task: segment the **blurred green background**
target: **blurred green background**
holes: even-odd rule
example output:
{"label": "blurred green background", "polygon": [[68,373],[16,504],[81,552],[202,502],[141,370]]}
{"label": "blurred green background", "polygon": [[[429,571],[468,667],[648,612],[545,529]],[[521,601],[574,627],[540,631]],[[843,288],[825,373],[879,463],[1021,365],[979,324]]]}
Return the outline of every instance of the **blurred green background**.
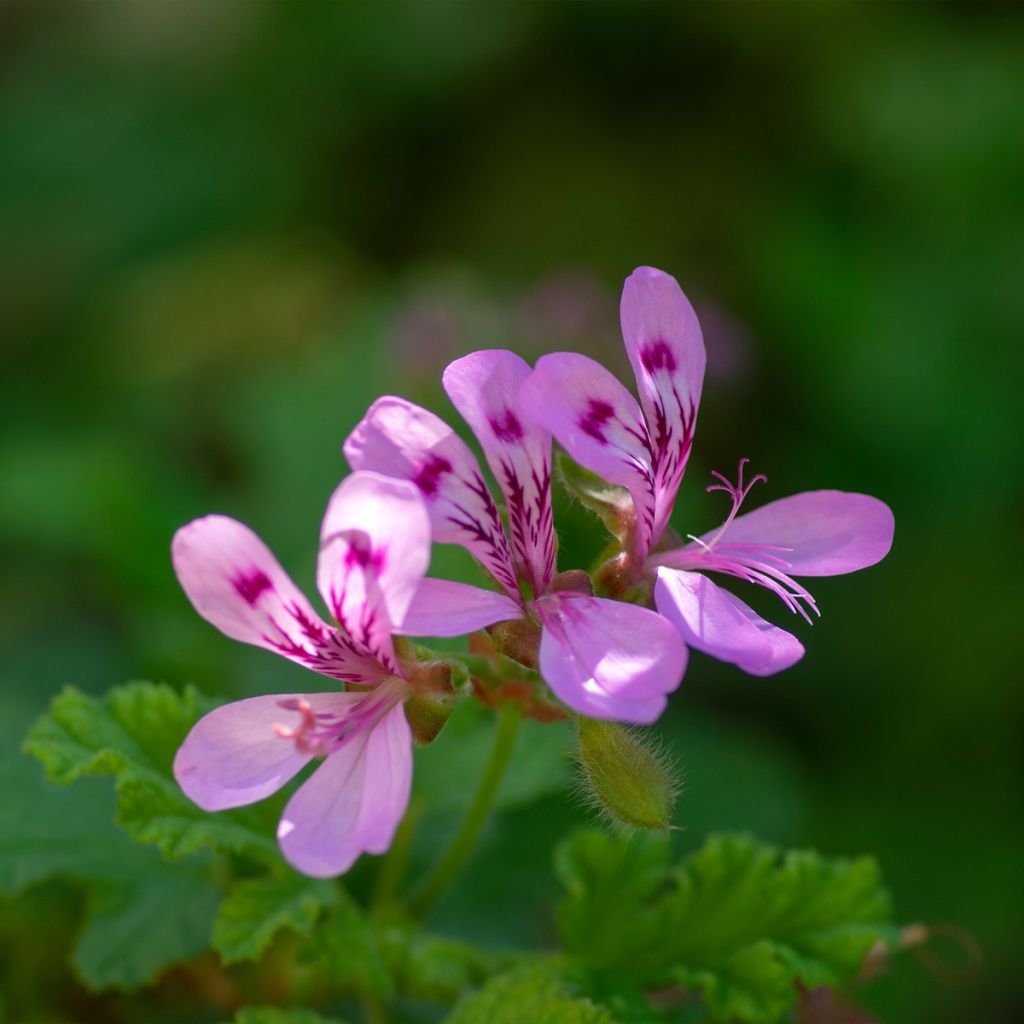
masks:
{"label": "blurred green background", "polygon": [[[723,501],[703,493],[710,468],[729,471],[743,454],[770,479],[754,502],[822,486],[876,493],[896,510],[897,544],[881,567],[814,585],[824,615],[813,631],[763,600],[757,606],[806,640],[808,656],[784,676],[759,681],[697,654],[663,729],[685,768],[680,843],[692,846],[711,828],[750,828],[769,840],[879,856],[902,921],[952,922],[974,934],[985,952],[982,972],[955,984],[907,957],[862,995],[885,1022],[1007,1022],[1024,1019],[1021,983],[1024,705],[1020,668],[1021,354],[1024,290],[1024,18],[1014,5],[651,4],[353,5],[238,2],[6,3],[0,8],[0,289],[4,342],[0,397],[0,558],[2,562],[0,737],[10,761],[28,722],[65,682],[96,693],[130,678],[155,678],[229,695],[286,689],[302,671],[224,639],[192,613],[171,572],[167,545],[176,526],[209,510],[230,513],[256,527],[303,586],[311,586],[318,521],[344,469],[339,444],[376,394],[395,391],[451,414],[437,383],[446,360],[477,347],[509,346],[530,358],[550,349],[580,349],[621,367],[616,308],[621,279],[642,262],[673,272],[699,308],[710,349],[704,404],[676,524],[698,534],[720,521]],[[550,848],[574,812],[560,795],[500,816],[464,884],[437,913],[438,929],[508,943],[550,939]],[[88,1021],[141,1019],[110,997],[90,1003],[63,962],[79,913],[75,889],[48,887],[0,901],[0,971],[11,1007],[61,1000]],[[578,510],[561,509],[562,569],[587,564],[602,539]],[[964,956],[954,943],[939,953],[953,966]]]}

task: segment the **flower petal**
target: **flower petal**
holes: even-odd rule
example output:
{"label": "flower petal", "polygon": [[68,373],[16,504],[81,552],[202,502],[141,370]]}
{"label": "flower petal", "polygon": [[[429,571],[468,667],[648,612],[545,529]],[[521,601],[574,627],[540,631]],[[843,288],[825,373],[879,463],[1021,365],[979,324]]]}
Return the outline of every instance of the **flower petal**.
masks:
{"label": "flower petal", "polygon": [[453,637],[465,635],[497,622],[521,618],[523,614],[522,606],[506,595],[463,583],[425,577],[420,584],[398,633],[403,635],[425,637]]}
{"label": "flower petal", "polygon": [[174,762],[174,775],[186,795],[204,810],[215,811],[247,805],[269,796],[291,779],[310,759],[312,755],[298,751],[294,742],[277,734],[275,725],[291,726],[298,713],[283,706],[283,702],[307,701],[314,712],[343,716],[364,695],[337,692],[306,695],[284,695],[262,696],[229,703],[207,714],[195,724],[178,750]]}
{"label": "flower petal", "polygon": [[297,870],[315,877],[329,877],[346,872],[363,852],[382,854],[389,846],[408,805],[412,770],[412,736],[401,704],[397,704],[370,729],[357,733],[337,751],[333,752],[289,800],[279,825],[278,838],[285,857]]}
{"label": "flower petal", "polygon": [[539,660],[541,674],[556,695],[568,706],[589,717],[647,724],[657,719],[667,703],[667,695],[678,687],[685,670],[688,655],[674,628],[657,613],[632,604],[577,595],[555,594],[535,602],[542,626]]}
{"label": "flower petal", "polygon": [[401,621],[429,563],[431,528],[424,502],[417,488],[409,482],[360,471],[345,479],[332,495],[322,524],[317,583],[325,602],[354,639],[376,654],[391,671],[397,668],[390,636]]}
{"label": "flower petal", "polygon": [[519,593],[511,555],[499,512],[483,479],[476,457],[452,429],[434,414],[401,398],[387,395],[377,400],[344,443],[344,452],[353,470],[369,470],[416,484],[426,503],[435,541],[460,544],[468,549],[513,597]]}
{"label": "flower petal", "polygon": [[752,675],[766,676],[790,667],[804,655],[804,647],[796,637],[766,621],[733,594],[719,587],[703,574],[662,568],[658,570],[654,593],[656,605],[660,613],[676,627],[686,644],[724,661],[733,663]]}
{"label": "flower petal", "polygon": [[652,444],[640,408],[624,386],[600,364],[584,356],[573,353],[555,353],[542,357],[520,391],[522,405],[528,417],[551,433],[573,459],[610,482],[624,486],[630,491],[637,513],[636,547],[639,558],[646,555],[653,535],[655,511],[655,487]]}
{"label": "flower petal", "polygon": [[633,369],[654,447],[654,463],[658,489],[655,539],[667,523],[692,445],[706,362],[702,332],[693,309],[674,277],[650,267],[640,267],[627,278],[623,291],[620,312],[624,343]]}
{"label": "flower petal", "polygon": [[193,606],[201,616],[231,638],[271,650],[331,678],[360,683],[373,683],[385,674],[365,650],[357,647],[345,634],[324,624],[260,538],[244,524],[224,516],[212,515],[191,522],[177,531],[172,543],[172,560],[179,580]]}
{"label": "flower petal", "polygon": [[529,365],[515,353],[505,350],[476,351],[451,363],[444,372],[443,383],[449,398],[472,429],[483,449],[489,465],[505,497],[513,555],[520,575],[530,580],[536,595],[546,592],[555,573],[555,548],[551,496],[551,436],[527,418],[519,401],[519,389],[531,372]]}
{"label": "flower petal", "polygon": [[784,563],[785,571],[792,576],[825,576],[849,573],[878,563],[889,551],[893,542],[894,516],[886,503],[868,495],[831,490],[823,490],[801,493],[775,501],[736,518],[715,547],[723,553],[735,545],[751,545],[769,548]]}

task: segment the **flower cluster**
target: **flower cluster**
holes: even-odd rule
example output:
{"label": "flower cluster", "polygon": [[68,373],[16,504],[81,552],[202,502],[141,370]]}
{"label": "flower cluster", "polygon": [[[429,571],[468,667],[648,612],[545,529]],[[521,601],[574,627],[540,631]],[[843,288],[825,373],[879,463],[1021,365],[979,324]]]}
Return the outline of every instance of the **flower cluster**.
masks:
{"label": "flower cluster", "polygon": [[[656,721],[686,670],[689,647],[703,651],[759,676],[777,672],[802,657],[802,644],[713,582],[708,574],[725,574],[766,587],[805,619],[818,610],[811,594],[794,578],[845,573],[874,564],[888,552],[893,532],[892,512],[874,497],[833,491],[807,492],[738,514],[758,476],[745,481],[742,460],[735,485],[719,474],[709,490],[723,490],[733,503],[721,527],[682,543],[668,524],[692,445],[706,360],[698,321],[675,279],[659,271],[642,267],[627,279],[622,300],[622,328],[641,403],[601,365],[580,354],[543,355],[534,369],[510,350],[478,351],[455,361],[443,373],[443,387],[479,443],[503,499],[504,516],[470,447],[439,416],[397,396],[376,400],[342,446],[353,472],[331,496],[321,531],[317,586],[334,624],[323,621],[257,536],[236,520],[212,515],[182,527],[173,541],[173,563],[184,590],[200,615],[232,638],[267,648],[346,686],[329,692],[255,697],[221,707],[199,721],[178,751],[174,772],[185,792],[204,809],[219,810],[251,803],[277,791],[313,759],[323,760],[287,803],[277,833],[284,855],[299,870],[318,877],[343,873],[362,852],[381,853],[388,847],[407,806],[411,781],[413,733],[407,712],[425,689],[438,684],[397,637],[456,637],[487,628],[496,651],[524,666],[572,713],[587,718],[646,724]],[[553,439],[579,464],[612,485],[620,550],[592,576],[577,569],[559,572],[551,493]],[[432,542],[462,545],[477,560],[492,588],[426,577]]]}

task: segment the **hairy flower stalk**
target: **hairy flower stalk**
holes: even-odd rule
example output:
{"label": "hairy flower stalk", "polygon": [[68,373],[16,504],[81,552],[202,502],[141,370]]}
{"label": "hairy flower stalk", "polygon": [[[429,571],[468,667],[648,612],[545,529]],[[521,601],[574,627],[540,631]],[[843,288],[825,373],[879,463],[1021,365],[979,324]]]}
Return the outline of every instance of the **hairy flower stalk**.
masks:
{"label": "hairy flower stalk", "polygon": [[552,434],[576,462],[628,492],[635,510],[624,549],[598,573],[612,594],[642,594],[646,583],[656,609],[675,626],[686,644],[757,675],[769,675],[793,665],[805,652],[798,638],[768,622],[738,598],[712,581],[707,573],[728,575],[766,588],[808,621],[819,612],[813,596],[796,578],[847,573],[875,564],[889,552],[894,528],[892,513],[884,503],[867,495],[834,491],[805,492],[739,515],[753,484],[765,480],[760,474],[744,483],[742,460],[735,485],[719,473],[709,490],[725,491],[733,504],[720,527],[665,551],[669,520],[693,442],[705,367],[705,351],[698,319],[675,279],[659,270],[642,266],[625,281],[621,305],[622,332],[640,396],[640,404],[612,374],[594,360],[570,352],[543,356],[520,390],[521,405],[529,419]]}
{"label": "hairy flower stalk", "polygon": [[405,709],[417,700],[435,698],[443,683],[436,670],[418,673],[399,661],[392,638],[401,625],[429,562],[430,526],[420,494],[412,485],[372,473],[355,473],[343,482],[332,496],[322,525],[317,585],[337,624],[330,626],[319,617],[261,540],[243,524],[224,516],[207,516],[179,529],[172,546],[174,566],[184,590],[199,613],[229,637],[272,650],[329,678],[357,687],[351,691],[253,697],[220,707],[199,720],[180,747],[173,766],[177,780],[189,797],[206,810],[215,811],[250,804],[276,792],[315,758],[323,761],[288,801],[277,831],[282,852],[293,866],[311,876],[330,876],[345,872],[362,852],[383,853],[390,844],[408,803],[412,768],[412,734]]}
{"label": "hairy flower stalk", "polygon": [[478,439],[506,502],[508,533],[472,452],[447,424],[432,413],[401,398],[389,396],[377,400],[343,445],[345,454],[354,470],[372,470],[413,482],[426,501],[435,541],[465,546],[497,583],[501,592],[428,577],[420,584],[401,629],[409,635],[454,636],[489,626],[502,653],[536,668],[558,698],[572,709],[589,717],[647,724],[656,719],[682,678],[687,651],[668,622],[650,610],[626,603],[593,597],[584,573],[556,574],[556,548],[551,509],[551,434],[526,417],[518,395],[531,370],[519,356],[505,350],[475,352],[449,365],[442,377],[446,391]]}

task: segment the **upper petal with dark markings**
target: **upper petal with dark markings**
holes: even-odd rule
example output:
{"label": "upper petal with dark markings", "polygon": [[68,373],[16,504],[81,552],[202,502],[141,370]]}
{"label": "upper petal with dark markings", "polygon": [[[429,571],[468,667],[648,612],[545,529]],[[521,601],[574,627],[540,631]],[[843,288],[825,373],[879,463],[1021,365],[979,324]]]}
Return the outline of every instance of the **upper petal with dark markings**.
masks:
{"label": "upper petal with dark markings", "polygon": [[512,550],[520,576],[530,581],[536,594],[546,592],[554,575],[555,549],[551,497],[551,438],[549,433],[527,417],[519,400],[520,388],[531,372],[529,365],[515,353],[505,350],[476,351],[450,364],[442,375],[445,390],[478,439],[505,498]]}

